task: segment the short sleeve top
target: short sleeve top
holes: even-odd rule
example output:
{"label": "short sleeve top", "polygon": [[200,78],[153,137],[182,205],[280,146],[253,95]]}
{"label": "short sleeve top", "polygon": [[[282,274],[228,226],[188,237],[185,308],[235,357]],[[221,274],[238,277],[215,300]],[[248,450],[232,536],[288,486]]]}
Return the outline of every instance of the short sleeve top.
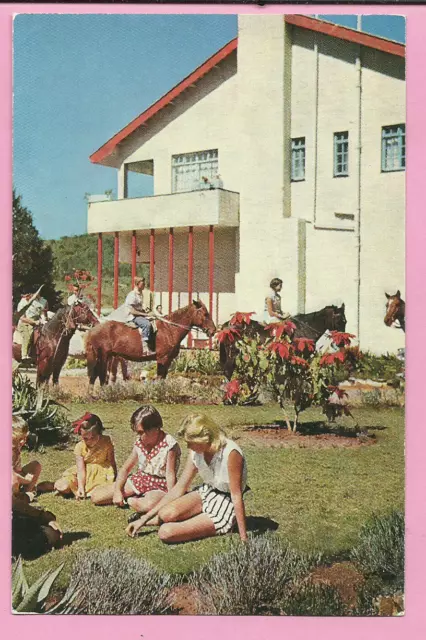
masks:
{"label": "short sleeve top", "polygon": [[168,455],[171,450],[176,447],[178,458],[176,470],[179,465],[180,453],[180,448],[178,443],[174,437],[167,433],[163,432],[164,436],[156,446],[149,451],[145,447],[140,437],[137,439],[134,445],[134,450],[138,458],[138,471],[142,472],[162,478],[166,478],[167,461]]}
{"label": "short sleeve top", "polygon": [[191,458],[201,477],[205,483],[222,492],[230,493],[230,486],[228,465],[228,461],[231,451],[236,450],[243,458],[242,491],[245,491],[247,480],[247,470],[246,461],[243,453],[240,447],[232,440],[226,439],[225,446],[218,450],[208,465],[203,456],[205,455],[191,451]]}
{"label": "short sleeve top", "polygon": [[89,448],[83,440],[77,443],[74,450],[75,455],[83,457],[85,464],[98,464],[104,467],[112,466],[114,458],[114,446],[110,437],[106,435],[101,435],[98,442],[93,447]]}

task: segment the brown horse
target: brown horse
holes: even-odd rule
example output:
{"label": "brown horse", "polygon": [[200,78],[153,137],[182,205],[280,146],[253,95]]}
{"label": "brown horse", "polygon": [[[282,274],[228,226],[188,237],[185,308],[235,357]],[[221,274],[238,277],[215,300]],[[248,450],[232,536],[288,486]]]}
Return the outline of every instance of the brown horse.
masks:
{"label": "brown horse", "polygon": [[385,326],[390,326],[396,322],[398,322],[400,326],[396,325],[396,326],[401,329],[405,332],[405,301],[401,297],[399,289],[394,295],[390,295],[387,293],[385,293],[387,299],[386,308],[386,312],[384,320]]}
{"label": "brown horse", "polygon": [[[35,363],[36,361],[36,345],[38,338],[40,334],[40,327],[37,325],[34,329],[29,342],[28,349],[28,358]],[[15,361],[19,363],[22,361],[22,345],[14,342],[12,345],[12,356]],[[14,331],[17,327],[12,327]]]}
{"label": "brown horse", "polygon": [[99,323],[98,320],[87,304],[79,302],[72,306],[68,306],[60,309],[41,329],[39,338],[36,343],[37,365],[37,386],[47,383],[52,375],[54,385],[58,384],[60,372],[66,361],[68,354],[70,341],[76,330],[79,325],[92,327]]}
{"label": "brown horse", "polygon": [[157,360],[157,376],[164,379],[167,375],[172,360],[177,357],[182,340],[186,337],[191,328],[198,327],[211,336],[215,334],[216,328],[205,305],[199,301],[194,301],[189,305],[171,313],[167,318],[157,319],[157,328],[155,353],[148,355],[144,354],[142,347],[142,339],[138,329],[130,327],[123,323],[112,321],[108,321],[95,327],[88,332],[86,343],[89,383],[92,388],[98,376],[101,385],[105,385],[107,381],[108,364],[112,357],[119,356],[132,361],[140,361]]}

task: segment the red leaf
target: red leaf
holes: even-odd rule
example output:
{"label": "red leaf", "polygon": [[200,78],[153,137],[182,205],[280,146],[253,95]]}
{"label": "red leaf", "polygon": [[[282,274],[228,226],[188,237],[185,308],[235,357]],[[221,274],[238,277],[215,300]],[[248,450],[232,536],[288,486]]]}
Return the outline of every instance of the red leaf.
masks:
{"label": "red leaf", "polygon": [[65,275],[65,281],[69,281],[71,280],[71,276],[67,275]]}
{"label": "red leaf", "polygon": [[240,338],[241,336],[240,332],[236,329],[234,327],[230,327],[222,330],[216,333],[216,335],[218,342],[222,343],[227,341],[231,343],[235,341],[236,338]]}
{"label": "red leaf", "polygon": [[225,387],[225,398],[231,400],[234,395],[238,395],[241,386],[239,381],[235,379],[236,380],[230,380]]}
{"label": "red leaf", "polygon": [[290,347],[288,343],[278,342],[273,342],[267,346],[266,349],[267,349],[278,354],[282,359],[289,359],[290,357]]}
{"label": "red leaf", "polygon": [[292,365],[293,364],[297,364],[296,365],[308,367],[309,366],[308,362],[304,359],[300,357],[296,356],[293,356],[290,361]]}
{"label": "red leaf", "polygon": [[232,317],[230,321],[230,325],[236,325],[245,324],[249,325],[251,321],[251,316],[256,312],[236,312]]}
{"label": "red leaf", "polygon": [[351,342],[352,339],[356,337],[354,336],[356,335],[347,333],[335,331],[331,331],[331,337],[332,341],[335,345],[339,347],[344,346],[349,346]]}
{"label": "red leaf", "polygon": [[295,338],[293,342],[294,346],[296,350],[302,353],[306,350],[307,350],[311,353],[315,351],[315,345],[314,340],[305,338]]}
{"label": "red leaf", "polygon": [[345,360],[345,353],[340,351],[338,352],[332,353],[328,353],[323,356],[320,361],[320,366],[327,365],[331,365],[335,364],[336,360],[337,360],[343,363]]}
{"label": "red leaf", "polygon": [[284,322],[279,322],[267,324],[265,327],[266,330],[270,331],[272,337],[279,338],[283,335],[287,335],[291,337],[294,332],[296,328],[295,324],[289,320]]}

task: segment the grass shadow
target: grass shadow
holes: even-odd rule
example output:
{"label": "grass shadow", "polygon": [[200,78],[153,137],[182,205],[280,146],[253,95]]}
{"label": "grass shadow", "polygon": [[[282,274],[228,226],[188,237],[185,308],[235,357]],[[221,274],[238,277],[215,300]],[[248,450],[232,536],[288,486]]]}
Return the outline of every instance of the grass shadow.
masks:
{"label": "grass shadow", "polygon": [[67,532],[63,533],[63,536],[61,541],[60,548],[71,546],[74,542],[91,537],[91,533],[84,531],[79,532]]}
{"label": "grass shadow", "polygon": [[[378,430],[387,428],[378,426],[374,427],[360,427],[359,425],[347,426],[340,425],[323,421],[312,421],[297,424],[297,433],[302,436],[327,435],[343,436],[350,438],[359,438],[360,432],[364,434],[370,429]],[[264,425],[257,425],[246,427],[244,431],[254,431],[258,432],[267,431],[279,431],[283,430],[287,431],[287,426],[285,422],[280,420],[273,423]],[[294,424],[290,421],[291,427]]]}
{"label": "grass shadow", "polygon": [[268,531],[276,531],[280,525],[277,522],[269,518],[264,517],[260,516],[247,516],[246,521],[247,530],[253,533],[258,534],[262,534]]}

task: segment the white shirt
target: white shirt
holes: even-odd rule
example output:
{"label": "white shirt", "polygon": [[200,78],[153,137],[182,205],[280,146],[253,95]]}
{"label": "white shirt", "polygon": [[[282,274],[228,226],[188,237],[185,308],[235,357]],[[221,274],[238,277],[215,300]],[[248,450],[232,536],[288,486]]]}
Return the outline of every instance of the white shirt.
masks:
{"label": "white shirt", "polygon": [[141,293],[137,289],[133,289],[127,296],[124,304],[126,308],[127,315],[126,320],[127,321],[133,320],[135,316],[132,307],[133,307],[138,311],[142,312],[151,310],[151,292],[147,289],[143,289]]}
{"label": "white shirt", "polygon": [[73,306],[78,300],[78,296],[74,293],[68,297],[67,302],[68,306]]}
{"label": "white shirt", "polygon": [[229,454],[234,450],[238,451],[243,458],[242,491],[246,488],[247,476],[247,470],[246,463],[243,452],[235,442],[226,438],[226,443],[213,457],[209,464],[207,464],[203,454],[198,453],[191,451],[191,458],[203,481],[219,491],[230,493],[228,462]]}

